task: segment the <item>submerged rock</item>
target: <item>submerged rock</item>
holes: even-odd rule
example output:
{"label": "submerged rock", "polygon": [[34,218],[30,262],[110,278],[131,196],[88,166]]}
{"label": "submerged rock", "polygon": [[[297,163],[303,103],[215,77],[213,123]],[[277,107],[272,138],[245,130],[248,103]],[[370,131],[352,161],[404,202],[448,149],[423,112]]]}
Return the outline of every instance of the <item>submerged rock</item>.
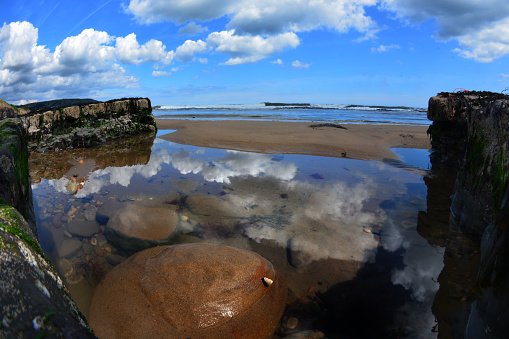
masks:
{"label": "submerged rock", "polygon": [[66,257],[70,257],[77,253],[82,247],[82,243],[80,240],[73,238],[69,239],[65,239],[62,243],[60,247],[58,249],[58,253],[59,257],[63,258]]}
{"label": "submerged rock", "polygon": [[116,267],[97,287],[90,307],[89,320],[96,334],[102,338],[124,338],[128,337],[147,338],[161,337],[182,338],[271,338],[277,326],[286,304],[287,288],[284,279],[267,260],[253,252],[232,247],[209,244],[185,244],[150,248],[131,257]]}
{"label": "submerged rock", "polygon": [[97,224],[94,222],[83,220],[78,220],[73,219],[69,223],[68,229],[70,233],[81,237],[90,237],[96,233],[99,232],[99,228]]}
{"label": "submerged rock", "polygon": [[106,238],[110,242],[122,252],[130,255],[150,247],[169,244],[178,238],[178,234],[175,232],[178,221],[178,215],[174,210],[167,208],[157,208],[140,206],[135,204],[129,204],[109,219],[105,231]]}

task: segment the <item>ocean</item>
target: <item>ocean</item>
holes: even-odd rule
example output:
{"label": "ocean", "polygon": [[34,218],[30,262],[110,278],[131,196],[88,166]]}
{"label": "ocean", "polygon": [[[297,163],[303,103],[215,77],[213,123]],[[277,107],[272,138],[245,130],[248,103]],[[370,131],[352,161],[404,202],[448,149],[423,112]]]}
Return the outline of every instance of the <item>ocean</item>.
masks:
{"label": "ocean", "polygon": [[300,121],[368,124],[396,124],[429,125],[426,108],[420,108],[397,106],[373,106],[326,104],[294,104],[261,103],[257,104],[239,104],[192,106],[154,106],[153,114],[156,118],[173,119],[229,120],[255,120],[278,121]]}

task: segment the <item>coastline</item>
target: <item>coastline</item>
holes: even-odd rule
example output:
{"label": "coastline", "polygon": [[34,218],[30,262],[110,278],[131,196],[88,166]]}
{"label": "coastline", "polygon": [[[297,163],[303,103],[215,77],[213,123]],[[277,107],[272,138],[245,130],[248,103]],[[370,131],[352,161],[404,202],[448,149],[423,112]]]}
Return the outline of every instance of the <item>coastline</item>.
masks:
{"label": "coastline", "polygon": [[327,124],[329,126],[309,127],[315,123],[305,122],[258,121],[228,120],[224,121],[193,120],[156,119],[158,130],[177,130],[159,137],[165,140],[188,145],[252,152],[275,154],[297,154],[336,157],[344,157],[353,159],[381,161],[385,159],[399,159],[391,149],[396,147],[426,149],[431,147],[427,132],[428,126],[413,125],[365,124],[341,124],[345,129]]}

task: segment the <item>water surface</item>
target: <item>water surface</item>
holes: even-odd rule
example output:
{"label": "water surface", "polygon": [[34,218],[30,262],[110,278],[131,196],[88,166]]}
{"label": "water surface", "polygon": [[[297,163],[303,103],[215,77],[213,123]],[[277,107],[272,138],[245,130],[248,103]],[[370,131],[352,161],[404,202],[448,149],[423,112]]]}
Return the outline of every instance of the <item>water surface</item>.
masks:
{"label": "water surface", "polygon": [[[111,269],[129,255],[106,240],[104,233],[109,218],[133,205],[171,209],[179,214],[175,243],[206,242],[225,244],[252,250],[267,258],[287,278],[290,294],[289,303],[277,334],[281,336],[297,330],[319,330],[329,337],[389,338],[393,337],[434,338],[436,322],[431,307],[439,286],[437,279],[443,266],[443,247],[429,244],[417,231],[418,214],[427,210],[427,188],[423,178],[430,167],[422,150],[398,149],[402,161],[390,163],[304,155],[260,154],[181,145],[165,141],[150,134],[119,141],[93,149],[66,150],[55,153],[34,154],[29,158],[37,223],[42,247],[60,272],[80,308],[86,315],[95,286]],[[80,235],[68,226],[77,220],[94,223],[90,235]],[[76,194],[71,194],[66,186],[72,177],[83,184]],[[284,322],[290,318],[298,318],[298,325],[294,330],[288,329]]]}

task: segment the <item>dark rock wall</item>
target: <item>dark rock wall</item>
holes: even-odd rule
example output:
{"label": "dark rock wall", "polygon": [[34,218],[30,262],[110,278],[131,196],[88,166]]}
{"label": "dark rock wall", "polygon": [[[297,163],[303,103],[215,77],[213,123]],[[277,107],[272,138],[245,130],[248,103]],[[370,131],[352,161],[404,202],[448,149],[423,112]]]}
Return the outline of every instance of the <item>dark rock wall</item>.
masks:
{"label": "dark rock wall", "polygon": [[432,160],[455,170],[457,175],[451,207],[451,224],[480,242],[481,253],[479,270],[477,278],[477,297],[472,306],[465,337],[476,338],[509,337],[509,237],[508,233],[509,201],[509,96],[487,92],[441,93],[429,100],[428,117],[433,123],[428,130],[432,144]]}
{"label": "dark rock wall", "polygon": [[28,138],[29,150],[34,151],[56,150],[83,147],[89,147],[129,135],[152,131],[156,131],[156,125],[152,114],[151,101],[147,98],[128,98],[92,104],[75,106],[46,111],[33,112],[21,117]]}
{"label": "dark rock wall", "polygon": [[0,121],[0,267],[0,338],[73,337],[89,338],[94,337],[87,325],[85,317],[79,311],[52,265],[45,257],[37,239],[35,226],[30,183],[28,175],[28,154],[22,125],[19,119],[5,119]]}
{"label": "dark rock wall", "polygon": [[36,233],[34,209],[32,202],[32,194],[30,181],[28,173],[28,152],[23,127],[19,119],[5,119],[0,121],[0,204],[12,206],[18,210],[28,222],[32,230]]}

